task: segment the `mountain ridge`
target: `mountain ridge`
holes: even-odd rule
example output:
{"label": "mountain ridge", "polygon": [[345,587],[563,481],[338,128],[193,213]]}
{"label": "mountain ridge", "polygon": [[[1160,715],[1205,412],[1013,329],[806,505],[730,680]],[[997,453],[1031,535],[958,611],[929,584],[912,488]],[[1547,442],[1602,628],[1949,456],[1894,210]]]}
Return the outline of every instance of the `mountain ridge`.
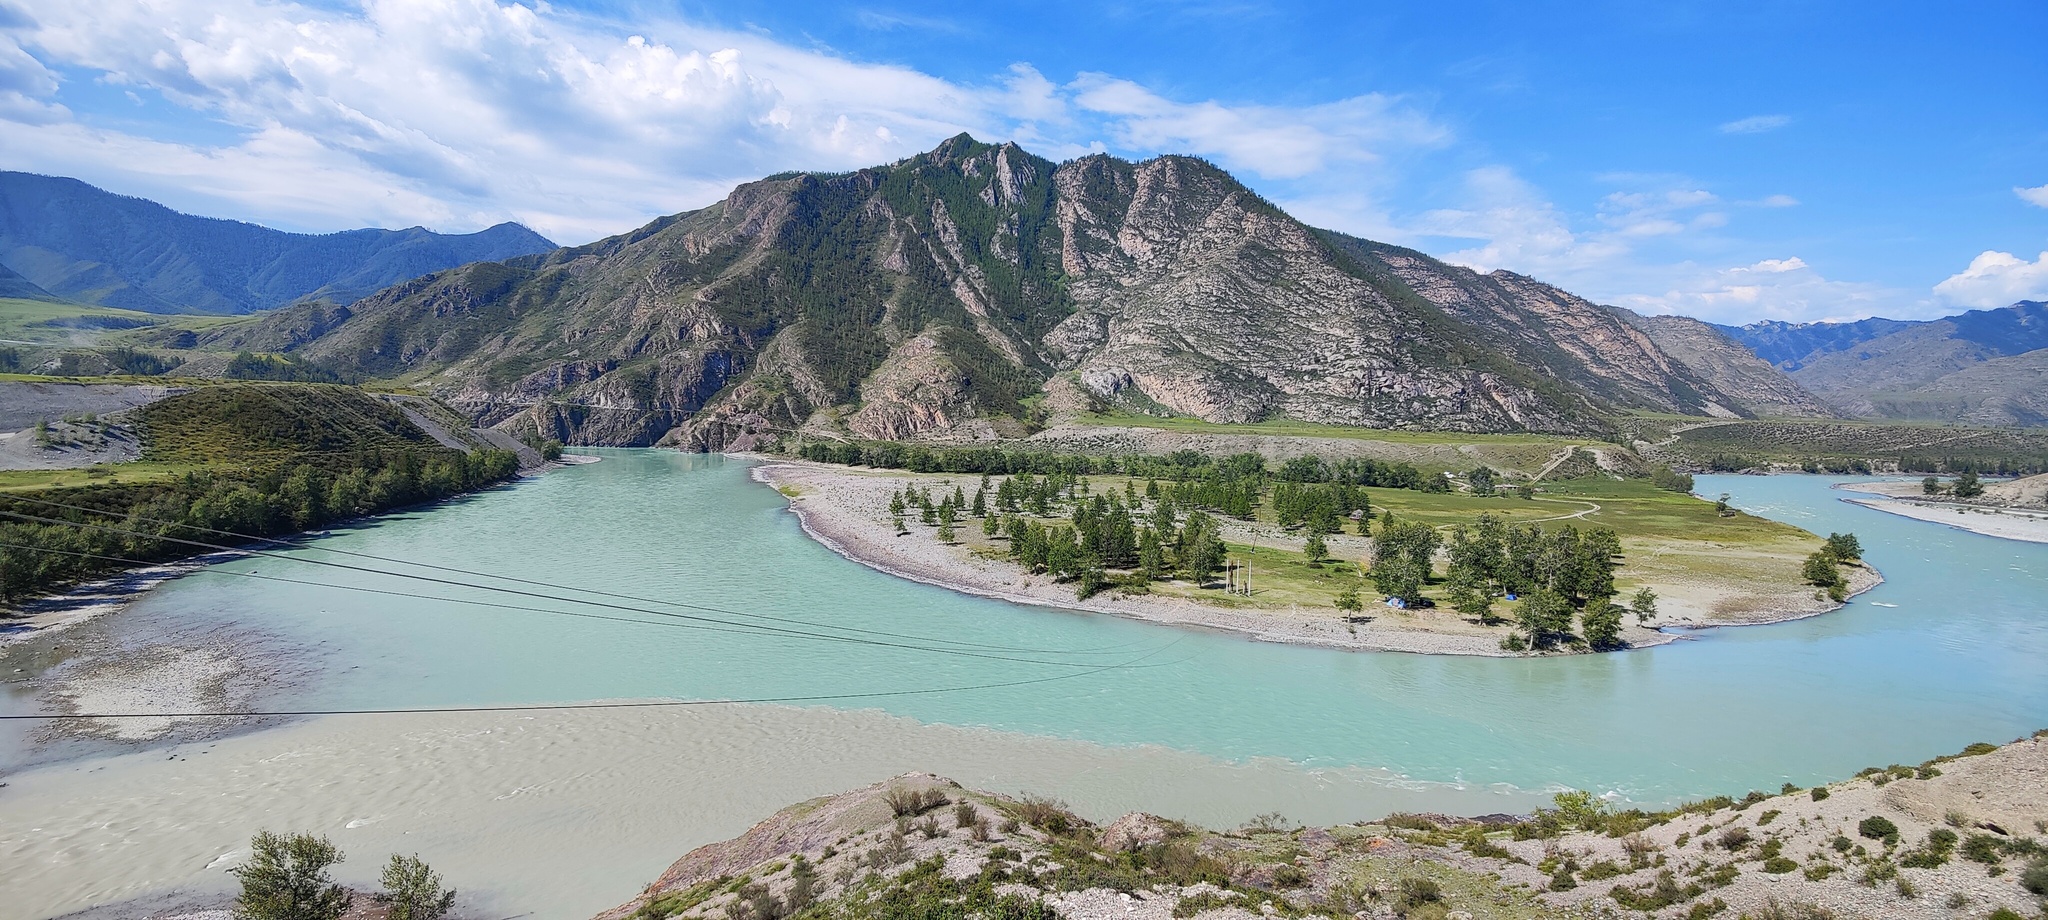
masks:
{"label": "mountain ridge", "polygon": [[146,199],[109,192],[76,179],[0,171],[0,263],[56,299],[159,313],[247,313],[310,297],[347,303],[401,280],[466,263],[496,260],[555,249],[555,244],[516,223],[505,222],[472,234],[438,234],[417,226],[401,230],[359,229],[327,234],[298,234],[250,223],[185,214]]}
{"label": "mountain ridge", "polygon": [[1839,324],[1754,323],[1743,327],[1718,327],[1788,372],[1793,379],[1844,414],[1863,417],[1950,421],[1989,425],[2036,425],[2048,423],[2048,397],[2040,396],[2041,368],[2048,367],[2048,302],[2021,301],[2004,308],[1977,310],[1926,321],[1899,321],[1879,318]]}
{"label": "mountain ridge", "polygon": [[1307,227],[1205,160],[1173,155],[1132,162],[1099,154],[1055,164],[1011,144],[986,144],[964,134],[893,164],[837,174],[783,174],[743,184],[718,203],[582,246],[450,269],[398,284],[346,306],[307,304],[276,312],[251,329],[226,331],[212,347],[292,351],[351,373],[407,380],[444,396],[482,422],[577,443],[664,443],[706,450],[750,445],[786,435],[983,441],[1024,435],[1048,415],[1112,407],[1231,423],[1281,417],[1368,427],[1577,432],[1604,430],[1608,414],[1635,410],[1735,417],[1754,414],[1744,400],[1662,349],[1622,314],[1518,275],[1482,275],[1412,252]]}

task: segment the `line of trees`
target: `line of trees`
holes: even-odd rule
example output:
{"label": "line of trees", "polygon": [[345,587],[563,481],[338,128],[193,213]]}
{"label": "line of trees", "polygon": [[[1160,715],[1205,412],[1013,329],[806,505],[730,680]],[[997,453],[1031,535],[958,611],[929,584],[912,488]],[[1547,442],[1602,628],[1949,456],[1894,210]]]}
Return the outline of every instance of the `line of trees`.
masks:
{"label": "line of trees", "polygon": [[291,533],[362,515],[446,498],[510,479],[518,470],[517,454],[501,450],[462,451],[423,448],[368,450],[325,463],[302,462],[255,473],[196,472],[156,482],[96,485],[36,492],[36,498],[109,512],[120,517],[57,509],[0,495],[0,511],[116,528],[129,534],[80,526],[0,519],[0,597],[13,601],[127,567],[100,556],[163,563],[205,552],[175,539],[220,543],[224,539],[199,528],[265,536]]}
{"label": "line of trees", "polygon": [[1315,455],[1293,458],[1271,471],[1261,454],[1246,452],[1219,458],[1188,449],[1164,455],[1081,455],[982,447],[937,448],[892,442],[837,443],[809,442],[790,451],[799,458],[819,462],[926,473],[957,473],[990,476],[1050,476],[1121,475],[1158,482],[1165,498],[1190,507],[1200,507],[1231,516],[1248,517],[1263,493],[1275,482],[1406,489],[1439,493],[1451,491],[1447,477],[1425,473],[1410,464],[1383,462],[1367,458],[1347,458],[1332,462]]}
{"label": "line of trees", "polygon": [[1802,578],[1838,604],[1847,599],[1847,580],[1841,571],[1844,566],[1859,562],[1861,557],[1860,540],[1853,534],[1831,533],[1822,548],[1807,557],[1802,567]]}

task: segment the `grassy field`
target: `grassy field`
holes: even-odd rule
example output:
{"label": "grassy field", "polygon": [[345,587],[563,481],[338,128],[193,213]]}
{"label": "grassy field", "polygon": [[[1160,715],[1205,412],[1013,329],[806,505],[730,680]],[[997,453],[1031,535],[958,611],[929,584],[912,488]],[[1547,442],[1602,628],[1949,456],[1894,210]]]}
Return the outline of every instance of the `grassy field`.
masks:
{"label": "grassy field", "polygon": [[1566,436],[1526,433],[1497,434],[1360,428],[1281,419],[1242,424],[1214,423],[1186,417],[1163,418],[1132,413],[1103,413],[1077,417],[1074,423],[1087,425],[1148,428],[1196,434],[1245,434],[1324,438],[1342,438],[1408,444],[1494,445],[1505,444],[1543,444],[1554,449],[1569,445],[1596,445],[1604,443],[1593,439]]}
{"label": "grassy field", "polygon": [[2048,429],[1977,428],[1932,424],[1829,421],[1758,420],[1703,427],[1683,432],[1668,449],[1700,461],[1720,454],[1756,460],[1795,463],[1808,459],[1848,458],[1896,461],[1903,457],[1956,458],[1977,462],[2020,461],[2048,465]]}
{"label": "grassy field", "polygon": [[[1423,522],[1444,531],[1490,513],[1515,523],[1612,529],[1620,539],[1624,554],[1615,578],[1624,598],[1646,584],[1665,596],[1699,590],[1728,598],[1802,591],[1799,569],[1804,558],[1822,544],[1819,538],[1795,527],[1736,511],[1723,516],[1711,501],[1655,488],[1649,482],[1598,477],[1544,484],[1534,499],[1431,493],[1394,489],[1369,489],[1375,515],[1390,510],[1397,519]],[[1258,544],[1233,538],[1226,542],[1231,557],[1251,563],[1255,592],[1250,598],[1177,581],[1153,583],[1152,594],[1190,598],[1221,607],[1264,610],[1319,609],[1326,615],[1342,591],[1356,590],[1373,616],[1381,597],[1364,577],[1369,562],[1357,537],[1330,537],[1330,560],[1314,564],[1290,545],[1300,542],[1300,532]],[[979,553],[1001,556],[1007,552],[1007,541],[985,539],[975,519],[967,518],[957,527],[960,540]],[[1121,476],[1089,476],[1091,491],[1123,491],[1128,480]],[[1271,507],[1263,502],[1255,512],[1255,524],[1270,533],[1276,527]],[[1441,607],[1402,615],[1458,619],[1456,613]],[[973,476],[952,479],[971,493]],[[1440,597],[1443,587],[1430,587],[1427,596]],[[1505,616],[1513,605],[1503,604],[1496,608]],[[1065,521],[1056,514],[1047,523]]]}
{"label": "grassy field", "polygon": [[1071,423],[1080,428],[1131,428],[1187,436],[1188,447],[1212,454],[1243,448],[1202,443],[1206,438],[1271,439],[1280,445],[1260,445],[1260,451],[1269,453],[1267,446],[1279,446],[1282,454],[1318,453],[1327,457],[1358,456],[1410,464],[1427,472],[1463,472],[1481,464],[1526,476],[1535,474],[1562,450],[1575,446],[1597,447],[1607,444],[1594,438],[1528,433],[1497,434],[1357,428],[1280,419],[1248,424],[1222,424],[1181,417],[1163,418],[1130,413],[1106,413],[1081,416]]}
{"label": "grassy field", "polygon": [[141,483],[166,479],[204,468],[203,464],[149,461],[135,461],[76,469],[42,470],[0,470],[0,492],[22,492],[53,488],[64,488],[92,485]]}
{"label": "grassy field", "polygon": [[246,320],[247,317],[181,314],[168,315],[89,305],[0,298],[0,339],[52,344],[103,344],[98,340],[118,338],[120,332],[149,327],[165,327],[198,331]]}

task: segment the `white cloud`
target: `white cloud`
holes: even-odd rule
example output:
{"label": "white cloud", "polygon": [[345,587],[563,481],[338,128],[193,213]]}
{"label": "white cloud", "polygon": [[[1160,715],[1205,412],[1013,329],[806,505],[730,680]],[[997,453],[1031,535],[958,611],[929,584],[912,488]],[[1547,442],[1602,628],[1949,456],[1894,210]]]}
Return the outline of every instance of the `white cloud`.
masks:
{"label": "white cloud", "polygon": [[1799,321],[1858,319],[1877,312],[1900,313],[1895,307],[1912,301],[1906,293],[1866,283],[1826,279],[1798,256],[1780,259],[1766,259],[1747,265],[1721,269],[1708,269],[1692,265],[1672,266],[1665,274],[1669,286],[1662,294],[1630,294],[1615,298],[1618,304],[1646,314],[1685,314],[1717,322],[1744,323],[1760,319]]}
{"label": "white cloud", "polygon": [[1745,271],[1778,274],[1806,269],[1810,266],[1797,256],[1784,259],[1765,259],[1743,269],[1736,269],[1732,271]]}
{"label": "white cloud", "polygon": [[1778,114],[1752,116],[1724,123],[1719,126],[1720,132],[1730,134],[1753,134],[1769,132],[1787,126],[1792,120],[1789,116]]}
{"label": "white cloud", "polygon": [[[0,166],[71,175],[182,207],[311,229],[422,223],[456,231],[514,218],[568,243],[619,232],[658,214],[709,204],[736,183],[786,169],[852,169],[900,159],[964,129],[984,139],[1016,139],[1056,159],[1101,150],[1106,138],[1124,154],[1197,153],[1256,177],[1290,179],[1444,141],[1449,132],[1398,98],[1372,94],[1298,108],[1173,100],[1126,80],[1092,73],[1062,86],[1024,62],[980,84],[949,81],[903,67],[861,63],[753,33],[706,29],[680,20],[637,17],[630,25],[551,6],[499,0],[365,0],[350,6],[253,0],[158,0],[145,4],[82,4],[67,0],[23,0],[24,13],[0,25]],[[208,144],[153,138],[131,121],[103,125],[57,106],[57,67],[86,71],[105,83],[197,113],[233,138]],[[866,25],[932,28],[944,23],[876,13]]]}
{"label": "white cloud", "polygon": [[1986,251],[1974,258],[1966,269],[1935,285],[1934,292],[1947,302],[1962,306],[1981,308],[2003,307],[2022,300],[2048,300],[2048,251],[2033,262],[2006,252]]}
{"label": "white cloud", "polygon": [[1483,272],[1506,268],[1526,273],[1582,266],[1619,253],[1621,248],[1612,242],[1586,242],[1573,232],[1565,215],[1535,189],[1506,167],[1493,166],[1469,171],[1464,182],[1470,207],[1432,210],[1423,214],[1409,229],[1419,235],[1484,241],[1482,245],[1448,253],[1442,258]]}
{"label": "white cloud", "polygon": [[2028,203],[2039,207],[2048,208],[2048,183],[2038,187],[2014,187],[2014,193]]}
{"label": "white cloud", "polygon": [[1386,148],[1434,146],[1448,140],[1448,131],[1408,107],[1398,98],[1374,93],[1306,107],[1231,106],[1215,101],[1185,103],[1168,100],[1133,82],[1093,73],[1083,75],[1072,85],[1075,108],[1113,118],[1113,128],[1122,144],[1129,149],[1184,152],[1213,157],[1227,168],[1270,178],[1299,178],[1342,163],[1375,161]]}
{"label": "white cloud", "polygon": [[1756,203],[1763,207],[1774,208],[1794,207],[1800,204],[1799,200],[1789,195],[1781,194],[1773,194]]}

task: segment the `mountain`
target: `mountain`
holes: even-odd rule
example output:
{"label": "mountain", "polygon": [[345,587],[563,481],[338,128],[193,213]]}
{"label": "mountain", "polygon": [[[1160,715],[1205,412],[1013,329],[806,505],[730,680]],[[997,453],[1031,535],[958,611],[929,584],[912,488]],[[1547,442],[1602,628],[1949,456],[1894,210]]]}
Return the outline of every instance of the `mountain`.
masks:
{"label": "mountain", "polygon": [[58,299],[47,291],[0,263],[0,298],[54,301]]}
{"label": "mountain", "polygon": [[1847,414],[1855,416],[1931,420],[1988,425],[2035,425],[2048,423],[2048,397],[2040,384],[2048,363],[2048,303],[2023,301],[2004,308],[1973,311],[1932,321],[1867,320],[1852,324],[1755,324],[1746,330],[1772,325],[1793,331],[1776,342],[1818,342],[1826,344],[1781,363],[1798,383]]}
{"label": "mountain", "polygon": [[731,447],[801,429],[833,436],[983,440],[1021,434],[1047,414],[1111,407],[1237,423],[1277,417],[1378,427],[1576,432],[1604,430],[1607,413],[1634,410],[1720,415],[1752,414],[1740,397],[1666,352],[1620,313],[1510,273],[1479,274],[1412,252],[1306,227],[1203,160],[1169,155],[1135,164],[1099,154],[1056,165],[1010,144],[990,146],[963,135],[895,164],[840,174],[785,174],[739,186],[722,202],[589,245],[443,271],[396,285],[347,306],[307,304],[276,312],[254,327],[217,333],[212,347],[292,351],[350,374],[404,380],[430,389],[485,423],[585,443]]}
{"label": "mountain", "polygon": [[553,250],[554,244],[520,225],[507,222],[469,235],[444,235],[416,227],[403,230],[362,229],[322,235],[293,234],[246,223],[184,215],[147,200],[113,194],[76,180],[15,172],[0,172],[0,264],[49,293],[70,301],[162,313],[246,313],[312,296],[347,303],[396,282],[466,263],[497,260]]}
{"label": "mountain", "polygon": [[1761,416],[1830,417],[1838,413],[1786,374],[1723,333],[1720,328],[1687,316],[1644,316],[1620,310],[1664,352],[1737,397],[1746,406]]}
{"label": "mountain", "polygon": [[1716,330],[1741,344],[1760,358],[1788,372],[1797,370],[1813,358],[1853,348],[1860,344],[1919,324],[1912,321],[1902,321],[1880,318],[1871,318],[1852,322],[1787,323],[1782,321],[1761,321],[1742,326],[1713,325]]}

